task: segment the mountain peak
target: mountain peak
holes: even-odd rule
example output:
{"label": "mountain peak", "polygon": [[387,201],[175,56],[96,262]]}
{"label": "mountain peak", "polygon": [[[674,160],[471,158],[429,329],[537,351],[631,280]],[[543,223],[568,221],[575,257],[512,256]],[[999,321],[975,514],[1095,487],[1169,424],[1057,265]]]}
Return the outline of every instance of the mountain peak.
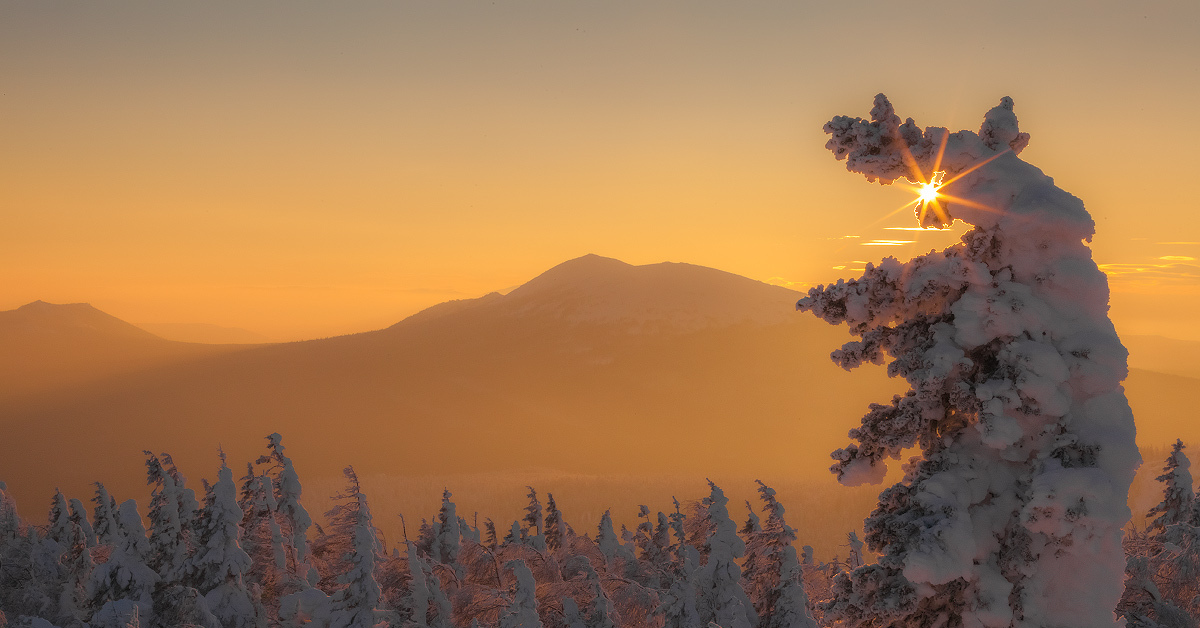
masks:
{"label": "mountain peak", "polygon": [[502,307],[508,315],[540,314],[575,322],[618,324],[632,332],[651,331],[683,332],[747,322],[762,324],[780,323],[794,317],[795,292],[715,269],[691,264],[667,262],[635,266],[616,259],[590,254],[557,265],[504,296]]}
{"label": "mountain peak", "polygon": [[157,338],[153,334],[108,314],[87,303],[54,304],[38,300],[12,310],[0,311],[0,334],[85,334],[89,335],[143,338]]}

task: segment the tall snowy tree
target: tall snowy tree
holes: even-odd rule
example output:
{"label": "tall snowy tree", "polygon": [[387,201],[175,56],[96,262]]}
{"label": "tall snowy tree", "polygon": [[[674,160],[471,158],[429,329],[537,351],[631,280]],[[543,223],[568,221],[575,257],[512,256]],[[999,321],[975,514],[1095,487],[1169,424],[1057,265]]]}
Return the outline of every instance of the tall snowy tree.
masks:
{"label": "tall snowy tree", "polygon": [[95,547],[97,544],[97,538],[94,528],[88,519],[86,510],[82,501],[77,498],[71,498],[68,502],[70,513],[70,520],[74,525],[79,525],[85,537],[88,547]]}
{"label": "tall snowy tree", "polygon": [[358,478],[352,467],[346,467],[343,472],[347,480],[347,489],[333,498],[338,502],[326,515],[331,527],[330,534],[349,538],[349,544],[343,561],[347,568],[337,579],[340,586],[333,596],[333,618],[329,628],[372,628],[376,623],[376,616],[380,605],[381,591],[374,574],[376,561],[382,551],[377,530],[374,526],[366,496],[362,493]]}
{"label": "tall snowy tree", "polygon": [[117,526],[116,515],[117,509],[115,500],[107,491],[102,483],[96,482],[96,494],[91,501],[95,504],[93,512],[94,525],[97,542],[104,545],[111,545],[115,543]]}
{"label": "tall snowy tree", "polygon": [[141,610],[142,615],[147,615],[152,606],[151,595],[160,578],[157,572],[146,564],[146,558],[151,552],[151,547],[147,539],[146,531],[134,500],[129,500],[121,504],[116,514],[116,528],[113,538],[113,550],[107,561],[97,566],[92,575],[89,586],[92,596],[91,605],[99,610],[107,604],[126,600],[134,602]]}
{"label": "tall snowy tree", "polygon": [[566,532],[565,525],[561,512],[557,507],[552,494],[548,493],[544,523],[545,523],[545,535],[547,548],[551,553],[556,552],[563,547]]}
{"label": "tall snowy tree", "polygon": [[47,537],[65,548],[71,541],[72,531],[71,532],[70,510],[64,495],[56,488],[51,504],[48,519]]}
{"label": "tall snowy tree", "polygon": [[65,626],[70,625],[77,625],[86,620],[91,613],[91,602],[88,588],[88,584],[95,567],[89,551],[87,534],[79,524],[72,523],[71,541],[60,558],[63,568],[64,580],[58,605],[60,623]]}
{"label": "tall snowy tree", "polygon": [[174,581],[182,576],[182,569],[188,554],[188,546],[184,531],[184,523],[181,518],[180,505],[184,500],[180,494],[180,488],[175,477],[162,463],[159,457],[145,450],[147,470],[147,484],[153,487],[148,516],[150,528],[148,564],[165,580]]}
{"label": "tall snowy tree", "polygon": [[808,609],[808,598],[804,587],[803,574],[794,546],[788,545],[781,551],[780,570],[776,582],[768,597],[767,611],[760,617],[759,628],[817,628],[817,624]]}
{"label": "tall snowy tree", "polygon": [[282,436],[276,432],[267,437],[269,453],[257,459],[259,464],[270,464],[268,471],[274,474],[274,494],[281,530],[288,540],[285,546],[287,554],[287,570],[301,578],[307,578],[308,545],[307,534],[312,524],[311,517],[301,502],[302,486],[290,458],[284,454],[285,448],[282,444]]}
{"label": "tall snowy tree", "polygon": [[442,505],[438,515],[438,522],[437,531],[431,545],[431,556],[440,563],[454,567],[458,573],[462,569],[457,564],[461,541],[461,529],[456,511],[456,506],[451,500],[452,495],[448,489],[444,489]]}
{"label": "tall snowy tree", "polygon": [[[772,613],[771,595],[779,583],[780,574],[783,568],[784,554],[796,538],[796,532],[784,520],[784,508],[775,497],[776,491],[758,480],[758,490],[766,519],[754,530],[744,531],[746,547],[742,568],[746,591],[753,603],[757,614],[764,618]],[[758,521],[758,517],[751,520]]]}
{"label": "tall snowy tree", "polygon": [[752,604],[740,583],[741,571],[736,559],[744,556],[745,544],[737,534],[737,526],[730,517],[727,508],[728,499],[717,485],[710,481],[710,495],[706,501],[708,505],[706,515],[711,525],[711,531],[705,542],[708,552],[707,562],[701,567],[696,576],[698,616],[703,626],[713,622],[724,628],[751,628],[756,625],[758,619]]}
{"label": "tall snowy tree", "polygon": [[536,583],[533,575],[523,560],[513,560],[505,563],[505,568],[512,570],[516,581],[512,602],[500,615],[498,628],[542,628],[543,625],[538,614],[536,594]]}
{"label": "tall snowy tree", "polygon": [[1096,228],[1081,201],[1055,186],[1052,179],[1017,157],[1030,138],[1019,130],[1011,98],[987,112],[978,133],[933,127],[922,130],[910,119],[902,123],[885,96],[878,95],[869,120],[837,116],[825,126],[829,149],[853,171],[888,184],[901,177],[925,183],[915,201],[920,226],[941,227],[957,219],[974,226],[957,245],[903,262],[890,258],[867,266],[863,277],[813,289],[797,306],[835,324],[845,322],[859,338],[831,355],[844,368],[888,361],[888,374],[905,378],[911,389],[888,404],[874,404],[850,437],[858,442],[834,453],[833,470],[846,485],[882,481],[886,459],[914,446],[921,452],[902,482],[886,490],[865,526],[867,547],[882,555],[877,564],[863,566],[837,581],[831,617],[849,626],[934,625],[961,619],[963,625],[1093,627],[1114,625],[1112,611],[1122,591],[1122,528],[1130,514],[1125,500],[1138,462],[1132,414],[1119,382],[1126,376],[1126,353],[1108,317],[1108,287],[1087,246]]}
{"label": "tall snowy tree", "polygon": [[221,464],[216,484],[212,486],[211,498],[198,522],[198,545],[196,553],[189,562],[189,570],[199,591],[204,594],[208,607],[225,628],[260,628],[266,625],[266,618],[244,580],[251,567],[251,558],[240,546],[239,539],[241,532],[239,525],[244,515],[237,501],[237,492],[232,472],[226,464],[225,455],[220,453]]}
{"label": "tall snowy tree", "polygon": [[527,495],[528,503],[525,509],[526,514],[523,520],[523,534],[525,534],[525,542],[540,551],[545,551],[547,547],[544,534],[542,508],[535,489],[531,486],[526,486],[529,491]]}
{"label": "tall snowy tree", "polygon": [[287,557],[286,540],[276,517],[277,507],[271,478],[265,475],[258,475],[249,479],[243,478],[240,505],[243,509],[241,546],[251,559],[251,566],[246,578],[261,587],[264,603],[273,604],[277,598],[287,592]]}

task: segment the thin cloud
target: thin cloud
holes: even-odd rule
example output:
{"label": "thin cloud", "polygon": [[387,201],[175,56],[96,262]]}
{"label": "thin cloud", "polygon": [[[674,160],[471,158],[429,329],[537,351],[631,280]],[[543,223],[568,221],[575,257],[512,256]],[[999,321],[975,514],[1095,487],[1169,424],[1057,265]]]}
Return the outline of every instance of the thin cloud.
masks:
{"label": "thin cloud", "polygon": [[871,240],[871,241],[859,243],[864,246],[902,246],[902,245],[915,243],[915,240]]}
{"label": "thin cloud", "polygon": [[1112,280],[1182,283],[1200,283],[1200,265],[1179,263],[1154,264],[1156,263],[1143,264],[1115,263],[1099,265],[1100,269],[1106,273]]}

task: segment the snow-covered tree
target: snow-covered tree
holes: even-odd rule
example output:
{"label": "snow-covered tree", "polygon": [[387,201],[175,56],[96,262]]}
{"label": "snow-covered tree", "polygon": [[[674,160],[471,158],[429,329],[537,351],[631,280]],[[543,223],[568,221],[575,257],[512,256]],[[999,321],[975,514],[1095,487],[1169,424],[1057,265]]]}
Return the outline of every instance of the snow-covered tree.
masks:
{"label": "snow-covered tree", "polygon": [[526,514],[523,520],[523,530],[525,542],[540,551],[544,551],[548,548],[543,531],[543,522],[542,507],[535,489],[527,485],[529,492],[527,496],[529,501],[525,509]]}
{"label": "snow-covered tree", "polygon": [[431,556],[440,563],[454,567],[457,563],[460,548],[462,532],[456,512],[456,506],[451,500],[452,495],[448,489],[444,489],[442,505],[438,515],[438,523],[437,530],[431,545]]}
{"label": "snow-covered tree", "polygon": [[1181,440],[1177,440],[1163,467],[1163,473],[1155,479],[1164,484],[1164,496],[1161,502],[1149,510],[1146,517],[1151,520],[1148,531],[1151,538],[1157,538],[1163,534],[1169,526],[1179,523],[1188,522],[1192,511],[1193,493],[1189,459],[1183,451],[1185,447]]}
{"label": "snow-covered tree", "polygon": [[565,535],[565,523],[552,494],[548,493],[547,498],[546,510],[544,522],[545,526],[545,535],[547,548],[551,553],[556,552],[563,547]]}
{"label": "snow-covered tree", "polygon": [[542,628],[543,625],[538,614],[536,594],[536,583],[533,575],[523,560],[512,560],[505,564],[505,569],[511,569],[516,580],[512,603],[501,613],[498,628]]}
{"label": "snow-covered tree", "polygon": [[351,541],[343,560],[347,568],[337,579],[341,586],[333,595],[333,618],[329,628],[372,628],[376,623],[376,615],[380,605],[381,591],[374,574],[376,561],[382,551],[377,530],[374,526],[366,496],[362,493],[358,478],[352,467],[346,467],[343,472],[347,480],[347,490],[333,498],[338,502],[326,514],[331,530],[331,534],[348,537]]}
{"label": "snow-covered tree", "polygon": [[710,495],[706,501],[708,505],[706,515],[711,526],[710,534],[705,541],[709,558],[696,574],[697,600],[696,605],[701,625],[715,623],[724,628],[751,628],[756,625],[758,619],[752,604],[741,584],[741,570],[736,560],[744,555],[745,544],[737,534],[737,526],[730,517],[727,508],[728,499],[717,485],[710,481]]}
{"label": "snow-covered tree", "polygon": [[60,559],[63,568],[64,580],[58,605],[60,622],[64,626],[77,624],[87,619],[91,612],[91,601],[88,589],[88,584],[95,566],[88,548],[88,538],[83,528],[75,523],[71,523],[71,539]]}
{"label": "snow-covered tree", "polygon": [[106,562],[96,566],[91,577],[89,587],[92,594],[91,605],[99,611],[107,604],[124,600],[131,601],[139,607],[144,617],[152,606],[151,594],[160,577],[145,561],[151,550],[135,500],[128,500],[121,504],[116,514],[116,528],[113,540],[113,549]]}
{"label": "snow-covered tree", "polygon": [[808,598],[804,587],[803,574],[794,546],[788,545],[782,549],[779,574],[775,585],[768,595],[769,601],[766,612],[761,616],[759,627],[764,628],[817,628],[817,624],[808,609]]}
{"label": "snow-covered tree", "polygon": [[665,628],[698,628],[702,626],[697,606],[696,585],[696,574],[699,568],[699,555],[695,548],[686,544],[680,544],[676,550],[676,561],[674,567],[670,572],[665,590],[660,592],[660,603],[655,613],[663,616]]}
{"label": "snow-covered tree", "polygon": [[70,516],[70,510],[64,495],[56,488],[51,504],[48,517],[48,526],[46,534],[48,538],[64,547],[70,543],[72,534]]}
{"label": "snow-covered tree", "polygon": [[783,566],[784,554],[796,538],[796,532],[784,520],[785,509],[776,498],[776,491],[758,480],[758,490],[766,518],[762,521],[757,517],[750,518],[757,526],[747,525],[743,530],[746,546],[745,556],[742,562],[743,578],[746,584],[745,589],[753,603],[757,614],[762,618],[771,613],[771,592],[776,589]]}
{"label": "snow-covered tree", "polygon": [[[256,475],[248,479],[243,477],[239,505],[243,510],[241,525],[242,535],[240,542],[242,549],[251,557],[251,566],[246,579],[261,586],[264,603],[273,604],[280,595],[286,593],[288,555],[285,538],[277,519],[277,507],[272,480],[267,475]],[[253,472],[248,465],[248,474]]]}
{"label": "snow-covered tree", "polygon": [[7,492],[7,486],[5,482],[0,482],[0,541],[11,540],[20,536],[22,527],[15,503],[15,501]]}
{"label": "snow-covered tree", "polygon": [[244,515],[237,501],[237,492],[232,472],[226,464],[225,456],[221,452],[217,482],[212,486],[210,499],[198,521],[198,548],[189,562],[189,570],[198,590],[202,593],[209,608],[225,628],[261,628],[267,620],[243,578],[251,569],[251,558],[240,546],[239,539],[241,532],[239,525]]}
{"label": "snow-covered tree", "polygon": [[1122,591],[1121,529],[1130,516],[1126,499],[1138,460],[1132,414],[1119,383],[1127,374],[1126,353],[1107,315],[1109,288],[1087,245],[1096,228],[1081,201],[1055,186],[1052,179],[1017,157],[1030,138],[1019,130],[1011,98],[987,112],[979,133],[932,127],[922,130],[910,119],[902,123],[885,97],[878,95],[869,120],[839,116],[827,124],[828,148],[853,171],[888,184],[901,177],[931,183],[915,201],[921,226],[945,226],[956,218],[974,226],[957,245],[903,262],[890,258],[867,266],[863,277],[813,289],[797,306],[835,324],[845,322],[859,338],[831,355],[844,368],[888,361],[888,374],[905,378],[911,389],[888,404],[874,404],[850,437],[858,442],[834,453],[833,470],[844,484],[881,481],[887,459],[912,446],[921,451],[902,482],[884,491],[865,527],[867,547],[882,555],[877,564],[862,566],[838,581],[831,616],[849,626],[935,625],[961,617],[963,625],[1094,627],[1114,624],[1112,611]]}
{"label": "snow-covered tree", "polygon": [[484,545],[493,551],[497,549],[499,541],[494,521],[490,518],[486,518],[484,523],[485,529]]}
{"label": "snow-covered tree", "polygon": [[94,528],[88,519],[86,510],[82,501],[77,498],[71,498],[68,502],[70,513],[70,522],[79,526],[85,537],[88,547],[95,547],[97,544],[97,538]]}
{"label": "snow-covered tree", "polygon": [[182,576],[182,569],[188,554],[188,546],[181,517],[180,505],[183,501],[175,476],[164,467],[160,458],[151,452],[145,450],[147,470],[147,484],[152,487],[152,492],[148,516],[150,523],[150,528],[148,564],[165,580],[173,581]]}
{"label": "snow-covered tree", "polygon": [[268,469],[274,474],[274,494],[280,527],[286,538],[287,570],[301,578],[307,578],[308,545],[307,534],[312,524],[311,517],[301,502],[302,486],[290,458],[285,455],[281,434],[273,433],[267,437],[269,453],[257,459],[259,464],[268,463],[272,466]]}
{"label": "snow-covered tree", "polygon": [[586,628],[616,628],[618,624],[614,617],[615,611],[613,603],[603,589],[600,576],[592,569],[588,575],[588,583],[592,596],[592,601],[585,620]]}
{"label": "snow-covered tree", "polygon": [[117,525],[116,515],[117,509],[115,500],[107,491],[102,483],[96,482],[96,494],[91,500],[94,504],[93,516],[95,532],[98,544],[111,545],[115,544]]}
{"label": "snow-covered tree", "polygon": [[610,510],[606,510],[602,515],[595,541],[598,548],[605,558],[606,569],[611,570],[616,568],[616,559],[623,556],[621,542],[614,529]]}

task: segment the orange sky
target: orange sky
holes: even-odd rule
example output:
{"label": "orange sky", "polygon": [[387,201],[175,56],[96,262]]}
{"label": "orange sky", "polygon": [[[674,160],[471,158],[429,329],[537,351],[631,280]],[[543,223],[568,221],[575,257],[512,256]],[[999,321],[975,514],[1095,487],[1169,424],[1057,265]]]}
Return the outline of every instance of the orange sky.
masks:
{"label": "orange sky", "polygon": [[[1200,4],[1193,2],[868,3],[864,2],[480,2],[406,0],[352,3],[111,3],[6,2],[0,12],[0,311],[32,301],[87,302],[133,323],[198,322],[245,328],[281,340],[377,329],[433,303],[507,289],[568,258],[594,252],[638,264],[668,260],[712,266],[755,278],[803,285],[832,280],[888,253],[903,257],[952,243],[950,235],[886,229],[916,225],[908,214],[878,219],[910,199],[905,190],[868,185],[825,152],[821,125],[835,114],[866,115],[877,91],[920,124],[976,129],[984,112],[1008,94],[1032,143],[1022,155],[1084,201],[1098,223],[1094,254],[1111,272],[1118,331],[1200,339],[1200,221],[1191,185],[1196,158],[1189,132],[1200,97]],[[862,246],[870,240],[916,240],[901,246]]]}

